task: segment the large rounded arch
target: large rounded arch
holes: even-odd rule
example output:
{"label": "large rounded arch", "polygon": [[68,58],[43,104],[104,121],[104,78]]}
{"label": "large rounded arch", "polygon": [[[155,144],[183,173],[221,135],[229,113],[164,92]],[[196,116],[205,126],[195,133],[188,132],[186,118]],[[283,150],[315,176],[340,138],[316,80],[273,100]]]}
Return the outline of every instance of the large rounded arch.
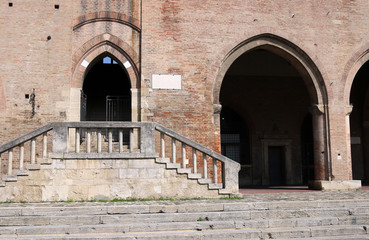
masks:
{"label": "large rounded arch", "polygon": [[[262,34],[251,38],[239,44],[226,55],[218,71],[214,82],[213,89],[214,118],[217,131],[222,132],[219,119],[222,105],[230,108],[229,104],[235,104],[235,96],[232,96],[232,100],[225,101],[225,96],[222,92],[223,86],[234,86],[235,82],[225,84],[225,79],[229,81],[230,73],[231,69],[237,61],[252,61],[252,57],[260,56],[271,57],[275,56],[277,62],[282,63],[286,66],[292,66],[296,74],[291,77],[300,79],[296,86],[306,97],[302,104],[293,106],[301,111],[292,117],[295,119],[301,119],[302,114],[311,124],[300,124],[301,120],[296,120],[294,124],[300,127],[293,127],[293,134],[278,133],[278,136],[274,135],[279,131],[278,127],[273,120],[269,122],[268,131],[270,132],[274,131],[274,134],[265,134],[263,129],[259,128],[259,135],[251,136],[252,142],[259,146],[253,147],[253,151],[257,151],[257,154],[251,154],[260,156],[259,171],[257,178],[261,179],[257,184],[267,185],[271,184],[271,174],[270,155],[273,150],[283,163],[281,169],[285,171],[286,177],[281,182],[288,185],[293,184],[300,184],[303,178],[294,172],[297,168],[301,169],[301,162],[293,162],[295,157],[302,148],[302,143],[295,143],[306,141],[305,145],[314,144],[313,151],[314,158],[313,160],[314,176],[311,180],[315,180],[320,181],[329,180],[331,175],[331,168],[329,148],[328,103],[328,99],[323,77],[317,67],[308,55],[296,45],[283,38],[270,34]],[[261,89],[262,85],[255,85],[256,81],[254,77],[252,84],[255,88]],[[239,99],[236,101],[251,102],[250,96],[243,99]],[[302,132],[306,130],[311,131],[311,135],[306,135],[302,136]],[[308,108],[311,111],[312,117],[306,116]],[[290,98],[294,101],[299,98],[292,94]],[[252,86],[243,83],[239,87]],[[246,90],[243,94],[247,95],[247,88],[242,88]],[[268,89],[269,93],[273,93],[273,89]],[[261,53],[268,52],[268,56]],[[286,95],[288,91],[282,89],[284,92]],[[252,111],[257,111],[255,106]],[[274,101],[265,99],[262,101]],[[255,118],[253,122],[259,122]],[[246,60],[245,56],[250,58]],[[285,106],[282,112],[286,110]],[[284,104],[290,103],[285,101]],[[242,93],[238,95],[242,97]]]}

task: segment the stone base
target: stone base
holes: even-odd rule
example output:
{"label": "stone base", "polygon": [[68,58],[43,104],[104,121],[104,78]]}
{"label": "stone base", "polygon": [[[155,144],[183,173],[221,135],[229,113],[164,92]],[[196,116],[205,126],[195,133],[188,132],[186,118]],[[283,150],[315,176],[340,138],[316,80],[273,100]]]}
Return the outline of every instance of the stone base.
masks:
{"label": "stone base", "polygon": [[341,190],[360,190],[362,185],[361,184],[361,180],[357,180],[339,181],[329,181],[315,180],[317,181],[313,181],[309,182],[309,188],[315,189],[318,190],[334,191]]}
{"label": "stone base", "polygon": [[[177,174],[176,169],[169,170],[165,169],[165,165],[157,163],[152,159],[53,159],[52,164],[48,165],[38,165],[39,170],[29,171],[27,175],[15,176],[4,176],[5,187],[0,187],[0,202],[13,201],[17,202],[64,201],[71,200],[75,201],[86,200],[140,199],[179,198],[220,198],[218,190],[209,190],[207,184],[203,185],[199,184],[197,179],[188,179],[186,174]],[[0,178],[0,186],[3,184]]]}

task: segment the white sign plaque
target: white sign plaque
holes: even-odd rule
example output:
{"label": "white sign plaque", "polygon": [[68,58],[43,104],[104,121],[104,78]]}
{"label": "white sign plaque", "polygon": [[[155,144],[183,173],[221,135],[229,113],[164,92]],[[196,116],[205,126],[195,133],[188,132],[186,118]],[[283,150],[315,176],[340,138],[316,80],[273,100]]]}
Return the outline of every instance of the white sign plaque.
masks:
{"label": "white sign plaque", "polygon": [[177,74],[153,74],[152,77],[152,88],[155,89],[181,89],[182,87],[182,76]]}

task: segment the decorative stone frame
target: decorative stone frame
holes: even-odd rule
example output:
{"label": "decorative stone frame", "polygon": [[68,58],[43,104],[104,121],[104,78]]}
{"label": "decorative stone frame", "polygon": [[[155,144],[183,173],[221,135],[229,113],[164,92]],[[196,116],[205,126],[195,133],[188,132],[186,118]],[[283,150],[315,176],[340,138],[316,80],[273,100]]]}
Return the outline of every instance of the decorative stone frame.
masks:
{"label": "decorative stone frame", "polygon": [[[76,54],[79,55],[72,58],[76,61],[75,62],[73,75],[71,83],[70,104],[69,121],[80,121],[80,92],[82,88],[85,75],[89,64],[93,62],[96,58],[105,53],[107,53],[117,59],[123,64],[131,82],[131,103],[132,113],[131,118],[133,122],[141,121],[140,112],[140,90],[139,71],[136,64],[137,58],[135,53],[132,58],[119,46],[113,43],[117,42],[114,36],[107,34],[104,35],[98,38],[103,41],[95,45],[86,51],[78,50]],[[132,49],[127,49],[131,52],[132,52]],[[93,39],[90,41],[97,41]]]}
{"label": "decorative stone frame", "polygon": [[275,139],[277,138],[271,139],[272,138],[268,139],[261,139],[262,147],[262,158],[263,170],[264,168],[262,175],[262,184],[265,185],[269,185],[270,183],[269,168],[269,147],[272,146],[280,147],[284,147],[285,154],[284,155],[285,167],[286,179],[285,177],[286,183],[287,184],[291,184],[293,183],[292,174],[292,163],[291,146],[292,140],[290,139]]}

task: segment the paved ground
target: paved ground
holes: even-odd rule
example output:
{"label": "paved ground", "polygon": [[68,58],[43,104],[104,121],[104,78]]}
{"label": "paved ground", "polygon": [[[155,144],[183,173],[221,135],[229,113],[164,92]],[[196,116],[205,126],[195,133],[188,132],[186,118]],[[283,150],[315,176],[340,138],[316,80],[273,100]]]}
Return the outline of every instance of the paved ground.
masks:
{"label": "paved ground", "polygon": [[275,187],[261,188],[256,188],[240,189],[240,193],[244,196],[245,200],[254,202],[259,201],[281,201],[285,200],[296,201],[304,201],[327,200],[360,199],[369,199],[369,186],[363,186],[362,190],[356,191],[324,191],[310,190],[305,186],[273,186]]}

